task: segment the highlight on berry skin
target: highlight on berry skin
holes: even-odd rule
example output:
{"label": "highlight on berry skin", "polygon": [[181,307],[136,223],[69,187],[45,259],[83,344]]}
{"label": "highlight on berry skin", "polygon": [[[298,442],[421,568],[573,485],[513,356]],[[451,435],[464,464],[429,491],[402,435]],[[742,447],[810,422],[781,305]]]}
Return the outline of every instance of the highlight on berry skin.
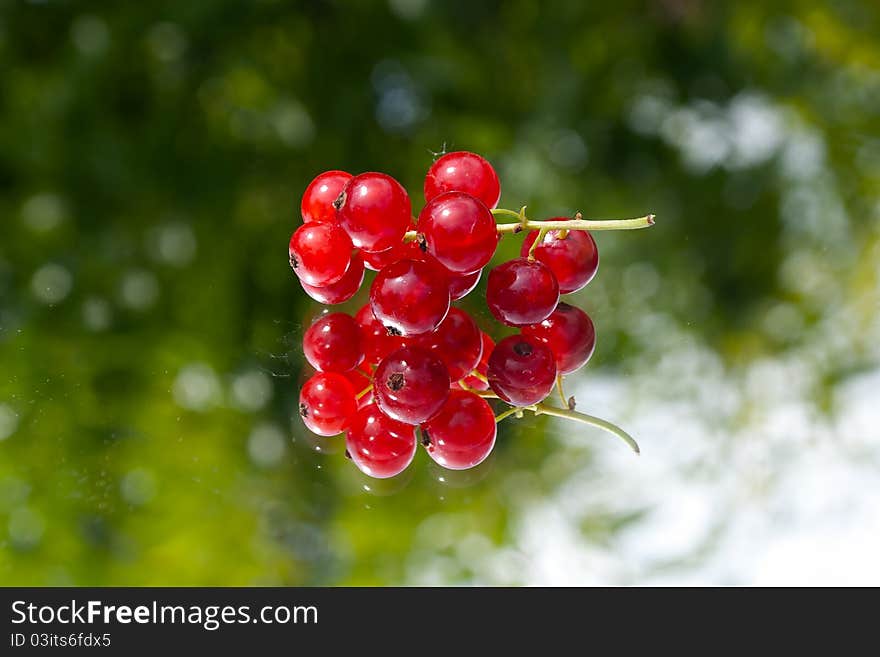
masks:
{"label": "highlight on berry skin", "polygon": [[[573,421],[612,433],[638,453],[637,442],[619,426],[576,409],[576,400],[564,393],[564,378],[587,365],[596,349],[596,329],[592,318],[564,296],[585,288],[598,273],[599,255],[592,231],[641,229],[654,225],[653,214],[633,219],[585,220],[578,211],[572,216],[530,220],[523,205],[519,210],[500,208],[501,180],[489,160],[473,152],[460,151],[443,155],[430,165],[424,179],[425,206],[414,215],[410,194],[393,176],[378,172],[352,174],[337,168],[318,174],[305,188],[300,203],[302,223],[295,227],[288,246],[289,265],[304,292],[322,306],[335,306],[359,299],[354,315],[328,307],[303,332],[303,356],[311,371],[300,391],[298,414],[307,429],[323,437],[344,434],[345,454],[360,471],[373,478],[392,478],[410,467],[420,444],[430,459],[449,470],[469,470],[489,458],[496,444],[500,422],[530,413]],[[498,324],[482,325],[466,310],[452,303],[469,297],[481,279],[487,268],[485,306]],[[495,261],[499,240],[522,239],[518,257],[504,262]],[[508,336],[496,342],[493,338],[504,325]]]}

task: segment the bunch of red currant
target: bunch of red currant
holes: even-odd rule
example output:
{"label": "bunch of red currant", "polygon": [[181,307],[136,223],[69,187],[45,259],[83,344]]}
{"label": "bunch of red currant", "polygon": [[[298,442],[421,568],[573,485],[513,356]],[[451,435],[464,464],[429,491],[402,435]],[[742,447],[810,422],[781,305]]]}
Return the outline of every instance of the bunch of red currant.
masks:
{"label": "bunch of red currant", "polygon": [[[299,412],[308,429],[325,437],[345,432],[346,453],[365,474],[383,479],[400,473],[412,462],[419,439],[435,462],[449,469],[466,469],[481,463],[494,447],[497,421],[525,410],[577,420],[615,432],[638,451],[634,441],[617,426],[574,410],[574,401],[562,392],[562,377],[587,363],[596,344],[593,323],[585,312],[558,299],[587,285],[598,269],[598,250],[588,230],[638,228],[653,224],[652,215],[633,220],[587,221],[580,217],[530,221],[524,212],[496,208],[500,195],[499,177],[486,159],[468,151],[445,154],[430,167],[424,185],[426,204],[416,220],[406,190],[389,175],[371,172],[354,176],[340,170],[322,173],[306,188],[301,205],[303,223],[289,241],[289,261],[307,294],[323,304],[339,304],[355,296],[368,269],[376,271],[368,302],[353,316],[338,312],[321,315],[305,332],[303,347],[306,359],[317,371],[301,389]],[[521,331],[495,344],[466,311],[450,305],[475,288],[502,235],[529,230],[519,257],[492,268],[487,279],[487,306],[498,320]],[[557,384],[564,405],[561,409],[542,402]],[[497,417],[486,399],[500,399],[512,407]],[[516,222],[496,223],[496,216],[516,218]]]}

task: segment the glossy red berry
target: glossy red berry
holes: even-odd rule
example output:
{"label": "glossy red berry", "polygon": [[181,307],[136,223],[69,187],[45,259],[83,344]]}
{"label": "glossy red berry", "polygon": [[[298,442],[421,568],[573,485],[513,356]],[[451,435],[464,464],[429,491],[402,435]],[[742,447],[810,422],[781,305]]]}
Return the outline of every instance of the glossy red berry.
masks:
{"label": "glossy red berry", "polygon": [[502,399],[515,406],[528,406],[542,401],[552,390],[557,374],[555,358],[551,350],[533,337],[522,335],[514,335],[501,340],[494,348],[488,362],[488,378],[490,387]]}
{"label": "glossy red berry", "polygon": [[[481,331],[482,355],[480,360],[475,370],[484,378],[480,378],[471,374],[464,377],[463,382],[467,388],[477,390],[484,391],[489,389],[489,384],[482,379],[487,377],[488,361],[496,343],[485,333]],[[457,389],[463,389],[458,381],[452,382],[452,388]]]}
{"label": "glossy red berry", "polygon": [[334,224],[308,223],[299,227],[289,241],[289,261],[293,270],[302,282],[312,286],[325,286],[337,282],[344,276],[350,265],[352,254],[352,242],[344,231]]}
{"label": "glossy red berry", "polygon": [[348,379],[342,374],[331,372],[322,372],[311,377],[301,388],[299,402],[299,413],[305,424],[312,432],[322,436],[329,436],[341,433],[349,424],[357,409],[356,393]]}
{"label": "glossy red berry", "polygon": [[485,204],[475,197],[463,192],[447,192],[434,198],[426,204],[419,216],[417,227],[424,240],[428,252],[450,271],[461,274],[471,273],[479,270],[489,262],[494,254],[498,241],[497,224]]}
{"label": "glossy red berry", "polygon": [[414,339],[416,345],[429,351],[444,362],[452,381],[457,381],[469,374],[476,368],[481,359],[483,344],[480,330],[469,314],[459,308],[451,307],[446,317],[434,331]]}
{"label": "glossy red berry", "polygon": [[[569,230],[565,238],[559,238],[560,231],[553,230],[547,232],[541,243],[535,248],[534,257],[549,267],[558,281],[561,294],[568,294],[581,289],[589,283],[596,274],[599,264],[599,256],[596,243],[588,231]],[[523,257],[527,256],[538,235],[538,231],[531,231],[522,244],[521,253]],[[549,220],[566,220],[566,217],[557,217]]]}
{"label": "glossy red berry", "polygon": [[371,287],[370,300],[373,313],[386,328],[401,335],[409,336],[422,334],[434,330],[446,316],[450,305],[449,283],[445,271],[439,266],[426,261],[405,259],[386,267],[378,273]]}
{"label": "glossy red berry", "polygon": [[426,449],[433,460],[445,468],[456,470],[468,469],[481,463],[491,452],[494,446],[497,432],[495,417],[492,409],[486,400],[472,393],[453,389],[440,411],[422,426]]}
{"label": "glossy red berry", "polygon": [[[352,389],[356,391],[356,395],[362,393],[367,387],[372,385],[372,372],[364,370],[362,365],[346,372],[342,373],[352,386]],[[364,393],[356,399],[358,410],[373,402],[372,390],[368,392]]]}
{"label": "glossy red berry", "polygon": [[376,365],[390,353],[404,346],[405,342],[404,338],[398,336],[390,335],[384,326],[373,314],[370,304],[366,303],[356,314],[355,318],[361,329],[361,341],[365,355],[365,363],[369,365]]}
{"label": "glossy red berry", "polygon": [[343,171],[333,170],[319,174],[309,185],[304,192],[301,203],[301,215],[304,222],[336,223],[336,209],[333,204],[353,175]]}
{"label": "glossy red berry", "polygon": [[353,177],[348,183],[336,202],[338,222],[348,234],[355,246],[366,251],[379,252],[390,248],[401,242],[411,222],[411,209],[410,200],[404,188],[393,177],[380,173],[370,172]]}
{"label": "glossy red berry", "polygon": [[449,278],[449,287],[451,300],[455,301],[463,298],[473,290],[477,285],[481,277],[482,270],[477,271],[469,274],[454,274],[450,273]]}
{"label": "glossy red berry", "polygon": [[426,350],[418,347],[406,346],[390,354],[381,361],[375,372],[373,393],[377,404],[384,413],[397,420],[411,424],[417,424],[430,418],[440,409],[449,393],[450,383],[449,373],[441,360]]}
{"label": "glossy red berry", "polygon": [[500,198],[500,185],[498,176],[491,164],[482,157],[474,153],[461,151],[449,153],[436,160],[430,168],[425,179],[424,189],[426,202],[445,192],[456,191],[465,192],[479,199],[489,208],[495,208]]}
{"label": "glossy red berry", "polygon": [[343,313],[322,314],[306,331],[303,340],[303,350],[307,361],[318,371],[345,372],[354,368],[363,361],[364,355],[361,343],[361,328],[352,316]]}
{"label": "glossy red berry", "polygon": [[309,285],[301,281],[304,291],[314,300],[326,305],[330,305],[342,303],[353,297],[360,287],[364,278],[364,267],[361,253],[356,251],[352,256],[350,265],[344,276],[338,281],[332,284],[318,287]]}
{"label": "glossy red berry", "polygon": [[395,476],[405,470],[412,461],[416,450],[415,427],[393,419],[382,413],[375,404],[370,404],[357,411],[346,434],[346,445],[348,454],[357,467],[364,473],[374,478],[387,478]]}
{"label": "glossy red berry", "polygon": [[487,282],[487,304],[491,312],[499,321],[512,326],[520,326],[537,323],[548,317],[556,307],[559,299],[559,287],[551,270],[540,261],[531,261],[526,258],[517,258],[499,265],[491,270]]}
{"label": "glossy red berry", "polygon": [[587,363],[594,351],[596,339],[594,326],[589,316],[581,309],[560,301],[555,311],[549,317],[538,324],[522,327],[522,333],[532,337],[549,347],[554,354],[559,374],[568,374],[577,370]]}

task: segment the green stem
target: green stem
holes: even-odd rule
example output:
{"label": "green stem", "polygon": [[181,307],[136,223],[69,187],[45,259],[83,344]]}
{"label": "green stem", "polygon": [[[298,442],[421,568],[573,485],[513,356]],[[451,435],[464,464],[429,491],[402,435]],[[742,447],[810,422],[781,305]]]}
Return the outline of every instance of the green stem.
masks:
{"label": "green stem", "polygon": [[636,454],[640,454],[640,449],[637,442],[626,432],[616,425],[600,418],[575,411],[564,409],[560,409],[540,403],[532,407],[528,407],[528,410],[532,410],[536,415],[547,415],[572,420],[587,425],[602,429],[617,436],[626,443]]}
{"label": "green stem", "polygon": [[[497,224],[497,232],[501,234],[521,232],[527,230],[555,230],[562,231],[558,237],[563,238],[569,230],[584,230],[588,231],[611,230],[630,230],[646,228],[652,226],[655,222],[655,215],[651,214],[636,218],[613,220],[582,220],[579,212],[576,219],[553,221],[532,221],[525,216],[525,206],[518,212],[503,208],[496,208],[490,211],[496,217],[508,217],[516,219],[516,222],[504,223]],[[409,230],[404,237],[404,242],[410,242],[418,239],[418,230]],[[536,240],[535,245],[540,241]]]}
{"label": "green stem", "polygon": [[359,400],[364,396],[370,392],[373,388],[372,383],[356,395],[356,400]]}
{"label": "green stem", "polygon": [[563,375],[559,374],[556,379],[556,386],[561,402],[566,408],[569,404],[564,392],[563,379]]}
{"label": "green stem", "polygon": [[[592,220],[576,219],[556,221],[533,221],[528,219],[514,223],[499,223],[497,229],[499,233],[516,233],[525,230],[585,230],[589,231],[606,230],[628,230],[646,228],[654,225],[654,214],[650,214],[640,217],[631,219],[611,220]],[[505,213],[513,211],[505,210]],[[497,209],[492,212],[497,213]]]}
{"label": "green stem", "polygon": [[537,236],[530,248],[527,255],[527,259],[530,261],[534,261],[535,259],[534,253],[539,245],[542,244],[546,235],[550,229],[546,227],[542,226],[539,231]]}
{"label": "green stem", "polygon": [[520,407],[512,407],[507,410],[499,414],[495,419],[496,423],[500,422],[504,419],[519,412],[520,414],[522,410]]}

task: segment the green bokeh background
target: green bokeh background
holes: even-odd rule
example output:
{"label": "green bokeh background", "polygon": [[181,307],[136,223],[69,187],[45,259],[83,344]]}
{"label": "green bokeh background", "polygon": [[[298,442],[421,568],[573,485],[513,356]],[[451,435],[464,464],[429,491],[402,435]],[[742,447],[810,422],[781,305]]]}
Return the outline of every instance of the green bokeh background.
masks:
{"label": "green bokeh background", "polygon": [[[603,262],[597,280],[573,298],[597,322],[599,349],[579,384],[589,388],[590,377],[635,380],[661,360],[670,343],[663,327],[677,326],[731,370],[797,352],[815,380],[807,399],[819,413],[834,413],[835,385],[877,366],[880,157],[880,5],[870,0],[747,2],[620,0],[616,3],[511,1],[284,2],[279,0],[124,3],[0,0],[0,483],[0,583],[31,585],[405,584],[421,582],[428,562],[433,583],[542,583],[513,569],[491,578],[461,544],[487,552],[516,551],[515,518],[600,454],[626,448],[597,433],[543,419],[503,423],[494,457],[472,473],[445,474],[421,452],[407,474],[389,483],[370,482],[343,458],[339,439],[310,439],[293,412],[303,373],[301,329],[320,309],[303,294],[287,265],[286,241],[297,224],[299,195],[322,169],[384,170],[401,180],[420,209],[422,180],[436,150],[469,149],[482,153],[498,167],[504,208],[527,204],[533,216],[631,217],[655,211],[659,223],[649,231],[597,234]],[[646,511],[637,505],[629,510],[596,508],[574,527],[586,542],[608,546]],[[843,344],[814,359],[809,335],[845,308],[848,320]],[[486,316],[482,285],[464,303],[496,337],[504,332]],[[665,447],[641,432],[646,460]],[[505,238],[498,259],[518,250],[517,238]]]}

